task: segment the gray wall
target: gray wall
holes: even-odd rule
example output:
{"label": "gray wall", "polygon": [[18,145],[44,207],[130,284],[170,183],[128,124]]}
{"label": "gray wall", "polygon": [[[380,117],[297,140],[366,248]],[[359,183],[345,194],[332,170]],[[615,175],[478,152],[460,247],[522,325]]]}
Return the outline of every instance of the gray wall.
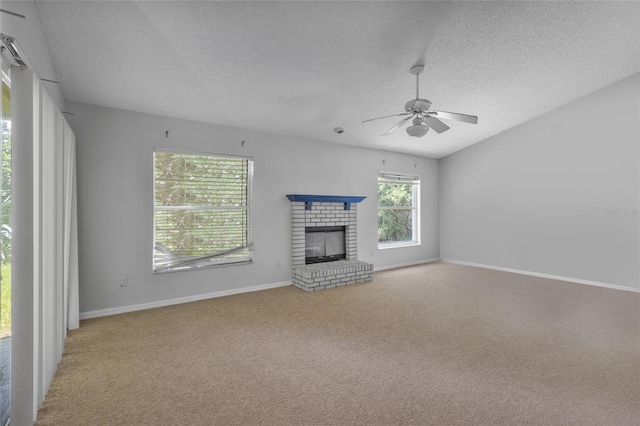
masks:
{"label": "gray wall", "polygon": [[442,258],[566,277],[640,289],[639,258],[640,228],[637,213],[639,207],[640,133],[640,73],[447,157],[441,160],[439,197],[440,219],[440,254]]}
{"label": "gray wall", "polygon": [[[367,196],[358,207],[358,231],[359,259],[374,263],[377,268],[417,262],[438,257],[438,226],[437,215],[438,161],[434,159],[292,138],[277,135],[68,102],[67,109],[76,115],[67,117],[77,137],[77,160],[80,284],[80,313],[180,298],[259,285],[290,281],[290,201],[284,196],[290,193]],[[254,264],[156,275],[151,274],[152,240],[152,153],[154,147],[180,149],[189,151],[251,156],[255,159],[254,196]],[[382,250],[377,250],[377,174],[379,170],[420,174],[422,181],[421,246]],[[129,288],[120,288],[120,276],[129,275]]]}

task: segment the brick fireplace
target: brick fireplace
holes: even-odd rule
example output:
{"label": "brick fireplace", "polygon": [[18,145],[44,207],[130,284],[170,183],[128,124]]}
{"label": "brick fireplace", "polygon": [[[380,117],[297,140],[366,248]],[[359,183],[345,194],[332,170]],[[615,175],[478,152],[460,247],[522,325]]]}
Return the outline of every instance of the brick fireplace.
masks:
{"label": "brick fireplace", "polygon": [[[306,291],[315,291],[372,280],[373,264],[357,260],[357,203],[361,202],[366,197],[330,196],[291,194],[287,196],[291,202],[292,268],[292,281],[293,285]],[[319,263],[308,264],[306,255],[309,251],[309,228],[343,228],[344,232],[344,260],[338,260]]]}

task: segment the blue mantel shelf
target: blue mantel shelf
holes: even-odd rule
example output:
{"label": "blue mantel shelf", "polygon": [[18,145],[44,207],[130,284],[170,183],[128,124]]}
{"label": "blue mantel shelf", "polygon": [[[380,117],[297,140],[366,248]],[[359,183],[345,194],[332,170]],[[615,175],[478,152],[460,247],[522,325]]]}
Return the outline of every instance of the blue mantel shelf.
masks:
{"label": "blue mantel shelf", "polygon": [[310,210],[313,202],[340,202],[344,203],[344,210],[350,210],[351,203],[357,203],[362,201],[367,197],[363,196],[345,196],[323,195],[314,195],[292,194],[288,194],[287,197],[290,201],[295,202],[305,202],[305,209]]}

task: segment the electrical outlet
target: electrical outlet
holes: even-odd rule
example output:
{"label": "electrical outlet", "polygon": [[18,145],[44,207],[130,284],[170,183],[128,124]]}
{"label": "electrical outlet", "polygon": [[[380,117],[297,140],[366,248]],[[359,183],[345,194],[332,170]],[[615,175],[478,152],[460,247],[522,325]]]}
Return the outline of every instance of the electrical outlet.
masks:
{"label": "electrical outlet", "polygon": [[127,275],[123,275],[121,278],[120,285],[122,287],[128,287],[129,283],[129,279]]}

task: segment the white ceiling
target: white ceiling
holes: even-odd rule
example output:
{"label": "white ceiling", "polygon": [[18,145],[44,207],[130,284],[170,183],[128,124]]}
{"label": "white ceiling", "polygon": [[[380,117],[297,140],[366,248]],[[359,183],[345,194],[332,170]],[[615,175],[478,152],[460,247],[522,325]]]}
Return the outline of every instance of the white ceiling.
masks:
{"label": "white ceiling", "polygon": [[[640,71],[640,2],[293,2],[49,1],[37,1],[44,32],[66,100],[252,129],[286,135],[441,158]],[[364,119],[404,112],[404,103],[415,97],[415,80],[408,70],[419,60],[427,65],[421,79],[420,95],[432,101],[434,109],[478,115],[479,125],[447,121],[452,129],[439,135],[432,131],[420,139],[410,138],[403,129],[384,137],[380,135],[399,121],[397,117],[361,124]],[[341,136],[332,131],[337,125],[347,129]]]}

